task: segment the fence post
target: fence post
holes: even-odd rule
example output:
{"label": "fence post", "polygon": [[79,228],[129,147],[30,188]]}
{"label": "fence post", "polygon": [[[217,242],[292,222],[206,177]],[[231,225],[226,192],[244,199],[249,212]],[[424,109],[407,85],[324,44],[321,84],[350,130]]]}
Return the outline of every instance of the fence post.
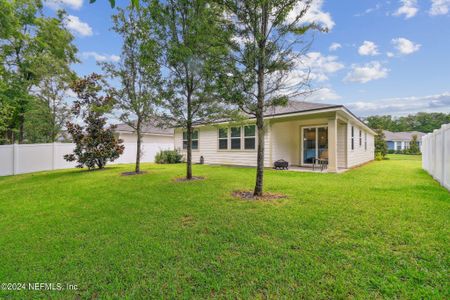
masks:
{"label": "fence post", "polygon": [[13,145],[13,175],[16,175],[18,173],[19,155],[19,145],[15,142]]}
{"label": "fence post", "polygon": [[52,144],[52,165],[51,169],[54,170],[55,170],[55,148],[56,146],[54,141]]}

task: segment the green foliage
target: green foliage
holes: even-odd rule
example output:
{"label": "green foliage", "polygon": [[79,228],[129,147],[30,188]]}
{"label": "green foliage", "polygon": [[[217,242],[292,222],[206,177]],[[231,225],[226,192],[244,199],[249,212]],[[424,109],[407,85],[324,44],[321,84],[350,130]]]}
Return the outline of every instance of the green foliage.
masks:
{"label": "green foliage", "polygon": [[435,129],[439,129],[442,125],[450,123],[450,113],[432,113],[420,112],[414,115],[410,113],[410,115],[397,118],[390,116],[392,115],[376,116],[371,116],[366,118],[366,122],[368,126],[374,129],[379,129],[388,130],[393,132],[416,131],[427,133],[431,132]]}
{"label": "green foliage", "polygon": [[210,123],[223,117],[224,105],[217,96],[218,76],[223,70],[224,62],[229,50],[227,43],[229,32],[224,24],[222,7],[213,1],[201,0],[174,0],[172,1],[150,1],[146,7],[141,6],[149,18],[151,23],[149,34],[154,34],[161,50],[161,63],[165,68],[164,89],[162,105],[162,119],[166,125],[186,129],[188,142],[186,159],[187,163],[186,178],[192,179],[192,152],[191,145],[193,126]]}
{"label": "green foliage", "polygon": [[384,159],[388,151],[387,143],[386,143],[384,134],[382,130],[380,129],[376,129],[375,132],[376,132],[375,139],[375,154],[376,158],[380,157],[383,159]]}
{"label": "green foliage", "polygon": [[159,60],[161,50],[157,47],[159,46],[150,32],[150,25],[148,20],[142,10],[131,8],[126,9],[118,9],[118,13],[113,16],[113,30],[121,36],[123,42],[120,62],[116,63],[103,63],[103,69],[110,77],[119,81],[120,85],[112,90],[116,98],[116,105],[120,113],[120,120],[128,125],[135,130],[137,137],[137,146],[135,172],[140,173],[141,142],[142,138],[142,126],[150,123],[155,116],[156,105],[160,104],[161,100],[161,89],[162,81]]}
{"label": "green foliage", "polygon": [[76,81],[72,84],[72,89],[77,95],[78,99],[73,103],[72,113],[75,119],[82,118],[84,125],[70,122],[67,123],[67,129],[76,145],[73,154],[68,154],[63,157],[68,161],[77,161],[77,167],[82,168],[86,166],[90,169],[98,168],[102,170],[109,161],[115,161],[124,152],[124,147],[121,140],[116,138],[114,134],[115,126],[106,127],[106,119],[104,115],[112,110],[114,103],[114,99],[110,94],[103,95],[105,83],[99,75],[92,74],[84,78]]}
{"label": "green foliage", "polygon": [[222,73],[219,88],[219,93],[224,100],[237,106],[245,114],[255,117],[258,135],[256,182],[254,192],[255,196],[261,196],[263,192],[264,152],[264,113],[275,106],[286,106],[289,100],[308,92],[308,75],[303,77],[299,76],[293,83],[288,78],[290,74],[296,67],[300,67],[304,52],[305,34],[312,29],[322,29],[315,24],[304,19],[310,8],[309,1],[276,0],[251,0],[247,1],[233,0],[220,0],[228,19],[229,27],[232,33],[229,43],[232,50],[227,60],[227,71]]}
{"label": "green foliage", "polygon": [[[47,17],[43,14],[41,1],[31,0],[18,0],[12,1],[0,0],[0,82],[4,85],[0,89],[0,98],[7,99],[8,104],[13,110],[13,118],[7,129],[7,135],[12,136],[12,132],[18,132],[18,138],[20,143],[27,141],[27,132],[25,132],[25,125],[26,117],[31,109],[36,107],[33,102],[36,98],[41,99],[44,91],[41,84],[45,80],[59,76],[71,74],[70,65],[78,61],[76,57],[77,48],[72,44],[74,38],[65,26],[65,13],[59,11],[56,17]],[[47,123],[44,115],[43,119],[36,118],[32,121]],[[29,133],[31,140],[34,132]],[[47,136],[42,139],[52,139]]]}
{"label": "green foliage", "polygon": [[248,168],[194,165],[194,172],[207,180],[187,183],[171,181],[184,173],[184,164],[166,165],[142,164],[146,175],[127,177],[119,176],[133,165],[115,165],[100,172],[84,172],[74,169],[0,177],[1,223],[0,246],[1,252],[0,277],[15,282],[28,282],[32,277],[44,282],[60,281],[78,285],[78,290],[0,291],[1,299],[212,299],[427,299],[448,299],[450,256],[449,246],[450,194],[422,169],[420,157],[392,155],[389,160],[369,164],[342,174],[330,174],[266,171],[266,191],[288,195],[287,199],[271,201],[246,201],[233,198],[230,194],[237,189],[250,189],[254,183],[254,169]]}
{"label": "green foliage", "polygon": [[181,163],[183,160],[183,156],[179,150],[175,149],[176,150],[162,150],[155,155],[155,162],[158,164],[172,164]]}
{"label": "green foliage", "polygon": [[409,148],[406,150],[408,150],[408,154],[412,154],[414,155],[421,154],[419,145],[418,136],[413,134],[412,139],[409,144]]}

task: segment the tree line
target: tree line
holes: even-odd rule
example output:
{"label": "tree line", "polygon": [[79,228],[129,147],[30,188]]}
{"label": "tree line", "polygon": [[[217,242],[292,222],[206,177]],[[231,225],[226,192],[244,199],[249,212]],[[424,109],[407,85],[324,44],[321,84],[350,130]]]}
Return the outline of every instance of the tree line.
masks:
{"label": "tree line", "polygon": [[369,116],[364,120],[368,126],[374,129],[381,129],[396,132],[418,131],[420,132],[429,133],[436,129],[438,129],[444,124],[450,124],[450,113],[432,113],[420,112],[416,114],[410,114],[406,116],[398,117],[394,117],[390,115],[383,115]]}

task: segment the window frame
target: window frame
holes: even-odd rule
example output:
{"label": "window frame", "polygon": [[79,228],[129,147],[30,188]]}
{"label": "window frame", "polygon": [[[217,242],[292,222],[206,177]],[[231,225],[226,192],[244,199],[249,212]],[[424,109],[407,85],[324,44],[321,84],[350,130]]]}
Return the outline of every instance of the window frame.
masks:
{"label": "window frame", "polygon": [[[256,125],[252,124],[248,125],[241,126],[243,127],[244,134],[243,135],[244,144],[243,142],[243,150],[256,150],[257,146],[256,141]],[[245,143],[247,139],[253,139],[254,141],[254,147],[252,148],[246,148],[246,143]],[[247,136],[245,130],[246,127],[254,127],[254,135],[251,135]]]}
{"label": "window frame", "polygon": [[[220,127],[222,128],[218,128],[218,142],[217,147],[218,151],[228,151],[230,148],[230,128],[228,127]],[[220,141],[222,140],[226,140],[226,147],[225,149],[221,149],[220,146]],[[224,138],[222,137],[221,139],[220,134],[220,130],[222,130],[225,129],[227,134],[228,135]]]}
{"label": "window frame", "polygon": [[[217,151],[222,152],[230,152],[228,151],[237,152],[255,152],[257,149],[257,131],[256,124],[243,124],[245,125],[233,126],[231,125],[227,127],[219,127],[217,130]],[[228,140],[227,145],[227,149],[220,149],[219,140],[223,140],[226,138],[220,138],[220,130],[226,128],[228,133],[227,140]],[[254,136],[245,136],[245,127],[247,127],[248,126],[252,126],[256,129],[255,130]],[[253,148],[246,149],[245,146],[245,140],[252,138],[253,138],[255,142],[255,147]],[[239,128],[240,130],[240,136],[238,137],[232,137],[232,128]],[[233,149],[232,146],[232,140],[235,139],[239,139],[240,147],[238,148]]]}
{"label": "window frame", "polygon": [[353,152],[354,148],[354,127],[352,124],[351,129],[351,149]]}
{"label": "window frame", "polygon": [[[191,149],[193,151],[198,151],[200,147],[199,146],[199,131],[198,129],[194,129],[192,132]],[[182,147],[183,151],[187,151],[187,131],[183,130],[182,135]],[[197,148],[193,148],[192,145],[194,141],[197,141]],[[196,139],[192,138],[194,137],[194,132],[197,132],[197,137]],[[185,145],[185,141],[186,143],[186,148]],[[185,138],[186,135],[186,140]]]}
{"label": "window frame", "polygon": [[367,132],[365,132],[365,136],[364,140],[365,138],[364,143],[365,151],[367,151]]}
{"label": "window frame", "polygon": [[362,145],[362,131],[363,130],[359,129],[359,146],[361,149]]}

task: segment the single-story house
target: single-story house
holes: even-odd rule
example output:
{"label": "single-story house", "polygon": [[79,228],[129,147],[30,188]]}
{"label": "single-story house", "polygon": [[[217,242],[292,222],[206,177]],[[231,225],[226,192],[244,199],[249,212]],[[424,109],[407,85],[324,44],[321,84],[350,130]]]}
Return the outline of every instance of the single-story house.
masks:
{"label": "single-story house", "polygon": [[387,141],[388,150],[394,150],[396,151],[408,149],[410,146],[410,142],[413,138],[414,134],[415,136],[416,134],[419,147],[420,148],[421,148],[422,141],[422,137],[426,134],[421,132],[416,131],[406,132],[393,132],[385,130],[383,130],[385,137],[386,143]]}
{"label": "single-story house", "polygon": [[[361,165],[374,159],[374,137],[376,133],[358,118],[343,105],[336,105],[291,101],[284,107],[276,107],[265,113],[265,154],[264,163],[265,167],[272,167],[274,162],[280,159],[284,159],[294,166],[309,167],[319,159],[328,159],[328,172],[336,172]],[[193,162],[199,162],[202,156],[205,164],[215,164],[256,166],[257,152],[257,137],[254,118],[250,118],[240,125],[228,122],[218,122],[214,124],[195,127],[193,135],[192,144]],[[187,146],[186,135],[180,127],[175,132],[175,147],[185,151]]]}
{"label": "single-story house", "polygon": [[[142,130],[142,143],[150,143],[166,145],[169,144],[173,145],[174,139],[174,128],[160,128],[150,123],[143,125]],[[137,143],[137,136],[135,130],[127,124],[118,124],[115,131],[122,140],[126,143]]]}

